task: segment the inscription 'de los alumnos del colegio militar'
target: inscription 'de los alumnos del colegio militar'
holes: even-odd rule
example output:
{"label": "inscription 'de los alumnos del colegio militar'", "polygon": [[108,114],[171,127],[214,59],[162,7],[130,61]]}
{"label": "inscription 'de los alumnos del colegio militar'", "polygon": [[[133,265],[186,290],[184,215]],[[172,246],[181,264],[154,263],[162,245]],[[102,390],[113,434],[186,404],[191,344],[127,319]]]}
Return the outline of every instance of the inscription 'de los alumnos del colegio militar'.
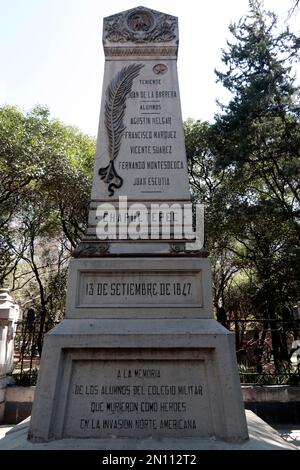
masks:
{"label": "inscription 'de los alumnos del colegio militar'", "polygon": [[[181,435],[194,435],[202,429],[201,415],[206,409],[208,405],[206,389],[203,384],[204,372],[201,361],[196,361],[189,363],[182,361],[151,361],[144,361],[142,365],[137,361],[96,361],[93,368],[95,372],[90,376],[90,368],[85,369],[80,361],[74,368],[73,372],[69,398],[70,405],[66,423],[66,433],[70,427],[76,431],[77,435],[83,437],[87,435],[104,435],[109,431],[119,430],[120,434],[126,436],[129,431],[132,438],[140,432],[144,435],[148,435],[153,430],[159,429],[164,436],[174,431]],[[179,373],[174,374],[179,364],[181,368]],[[101,381],[96,378],[101,376]]]}

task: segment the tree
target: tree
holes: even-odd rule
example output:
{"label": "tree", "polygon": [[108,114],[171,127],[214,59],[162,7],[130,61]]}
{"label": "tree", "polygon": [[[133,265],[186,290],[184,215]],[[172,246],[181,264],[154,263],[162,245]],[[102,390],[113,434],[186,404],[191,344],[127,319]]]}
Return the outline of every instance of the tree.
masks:
{"label": "tree", "polygon": [[299,7],[299,2],[300,0],[294,0],[291,2],[291,6],[288,14],[289,17],[292,16]]}
{"label": "tree", "polygon": [[194,121],[190,119],[184,123],[185,140],[191,186],[193,193],[193,201],[203,204],[205,209],[205,247],[209,251],[211,260],[212,260],[214,304],[216,310],[221,306],[225,306],[223,301],[226,288],[232,277],[237,271],[235,256],[225,248],[230,244],[228,237],[228,232],[225,227],[226,221],[226,213],[224,210],[224,197],[230,189],[230,181],[228,177],[226,169],[217,168],[216,163],[216,159],[210,148],[209,138],[211,131],[211,126],[208,122]]}
{"label": "tree", "polygon": [[272,13],[264,11],[261,3],[256,0],[250,0],[250,14],[236,25],[231,25],[230,30],[235,40],[228,44],[228,50],[223,52],[223,62],[226,67],[226,72],[217,72],[217,77],[233,95],[228,105],[222,107],[222,113],[216,116],[216,121],[212,128],[210,139],[212,150],[216,157],[216,166],[230,173],[232,187],[236,189],[227,199],[228,228],[236,244],[229,247],[255,275],[257,287],[256,300],[261,299],[257,306],[261,316],[267,319],[272,329],[272,343],[275,366],[278,370],[285,351],[276,328],[276,321],[285,305],[296,301],[299,284],[300,182],[299,177],[300,161],[299,157],[300,141],[300,113],[299,98],[291,70],[292,63],[296,60],[300,44],[299,39],[287,29],[282,32],[277,32],[277,17]]}
{"label": "tree", "polygon": [[299,231],[300,201],[299,159],[300,139],[299,119],[300,115],[299,96],[291,70],[292,63],[296,60],[300,44],[300,39],[288,30],[277,32],[277,18],[275,14],[263,11],[261,4],[258,0],[250,0],[250,14],[236,25],[230,25],[230,31],[234,37],[234,42],[228,43],[229,51],[223,51],[223,61],[227,68],[226,72],[216,72],[219,80],[234,96],[227,106],[222,106],[222,113],[216,116],[216,123],[213,129],[211,142],[218,159],[218,164],[223,168],[231,167],[237,180],[243,178],[253,190],[253,197],[271,200],[277,210],[283,212],[288,219],[295,224],[295,229]]}
{"label": "tree", "polygon": [[[300,271],[299,247],[300,183],[299,179],[300,119],[299,99],[291,67],[297,56],[300,40],[287,29],[281,33],[277,29],[277,18],[273,13],[265,12],[258,1],[254,0],[250,2],[250,13],[237,24],[229,26],[233,38],[223,56],[225,71],[217,72],[217,77],[233,96],[227,105],[221,105],[221,111],[212,125],[190,121],[186,123],[186,146],[190,164],[191,183],[195,193],[194,197],[207,204],[205,221],[206,245],[211,254],[213,273],[215,306],[221,305],[236,322],[240,315],[263,321],[261,335],[257,338],[259,349],[266,339],[266,329],[271,328],[273,358],[277,371],[287,356],[283,337],[277,330],[277,320],[284,317],[284,309],[295,304],[298,299]],[[261,358],[257,352],[257,370],[261,370]]]}
{"label": "tree", "polygon": [[71,251],[77,244],[86,227],[90,188],[95,149],[95,140],[77,130],[58,121],[50,119],[49,111],[45,108],[38,107],[26,114],[12,107],[2,107],[0,111],[0,201],[1,208],[0,223],[0,258],[2,262],[0,269],[0,282],[9,282],[21,304],[33,304],[38,314],[38,325],[37,346],[41,353],[44,332],[46,326],[63,314],[64,305],[66,264]]}

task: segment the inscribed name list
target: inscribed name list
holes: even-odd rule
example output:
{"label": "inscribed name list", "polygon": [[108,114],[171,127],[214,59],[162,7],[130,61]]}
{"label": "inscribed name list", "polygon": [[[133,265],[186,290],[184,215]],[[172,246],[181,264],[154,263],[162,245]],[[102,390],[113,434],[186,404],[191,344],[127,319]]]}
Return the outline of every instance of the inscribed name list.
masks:
{"label": "inscribed name list", "polygon": [[[138,75],[133,81],[131,89],[126,98],[126,108],[124,116],[124,130],[119,153],[114,163],[116,172],[123,180],[122,185],[114,194],[112,199],[118,195],[126,194],[129,198],[142,200],[169,199],[189,199],[187,175],[187,169],[177,73],[176,62],[167,59],[164,63],[164,72],[160,74],[155,73],[157,62],[150,60],[143,63]],[[108,160],[107,152],[102,148],[101,154],[97,156],[96,173],[107,164]],[[94,200],[107,194],[107,189],[102,181],[97,192],[93,194]],[[106,67],[106,75],[112,77],[116,76],[115,68],[109,61]],[[99,122],[103,133],[102,146],[107,138],[103,123]],[[107,79],[107,87],[110,83]]]}

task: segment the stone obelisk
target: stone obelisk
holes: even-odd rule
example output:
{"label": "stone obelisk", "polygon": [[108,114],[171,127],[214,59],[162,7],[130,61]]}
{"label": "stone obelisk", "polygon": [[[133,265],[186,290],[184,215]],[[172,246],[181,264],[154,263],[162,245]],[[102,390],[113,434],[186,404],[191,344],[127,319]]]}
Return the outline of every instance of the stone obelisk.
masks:
{"label": "stone obelisk", "polygon": [[[29,434],[32,442],[69,438],[209,438],[241,441],[248,438],[247,428],[237,369],[233,335],[213,319],[210,264],[205,252],[194,247],[177,230],[184,218],[173,222],[173,227],[168,236],[162,234],[155,224],[165,224],[166,207],[176,204],[177,209],[190,203],[190,198],[177,74],[178,26],[176,17],[143,7],[139,7],[104,18],[103,39],[105,55],[105,69],[96,158],[87,233],[75,252],[69,266],[66,318],[46,336]],[[143,217],[143,236],[127,237],[125,231],[135,227],[137,210]],[[159,221],[154,221],[150,209],[162,204]],[[106,223],[107,238],[102,235]]]}

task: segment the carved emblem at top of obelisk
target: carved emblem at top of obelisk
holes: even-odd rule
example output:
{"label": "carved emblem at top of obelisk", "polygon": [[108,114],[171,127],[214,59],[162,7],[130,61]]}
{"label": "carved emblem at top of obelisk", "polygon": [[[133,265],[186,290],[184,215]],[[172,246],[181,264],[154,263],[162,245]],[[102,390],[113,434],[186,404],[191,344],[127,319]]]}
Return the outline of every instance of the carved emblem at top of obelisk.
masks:
{"label": "carved emblem at top of obelisk", "polygon": [[176,17],[159,12],[143,7],[138,7],[106,18],[104,25],[104,39],[113,43],[121,43],[132,42],[136,43],[141,42],[147,42],[151,43],[156,42],[169,42],[175,40],[177,33],[177,19]]}

